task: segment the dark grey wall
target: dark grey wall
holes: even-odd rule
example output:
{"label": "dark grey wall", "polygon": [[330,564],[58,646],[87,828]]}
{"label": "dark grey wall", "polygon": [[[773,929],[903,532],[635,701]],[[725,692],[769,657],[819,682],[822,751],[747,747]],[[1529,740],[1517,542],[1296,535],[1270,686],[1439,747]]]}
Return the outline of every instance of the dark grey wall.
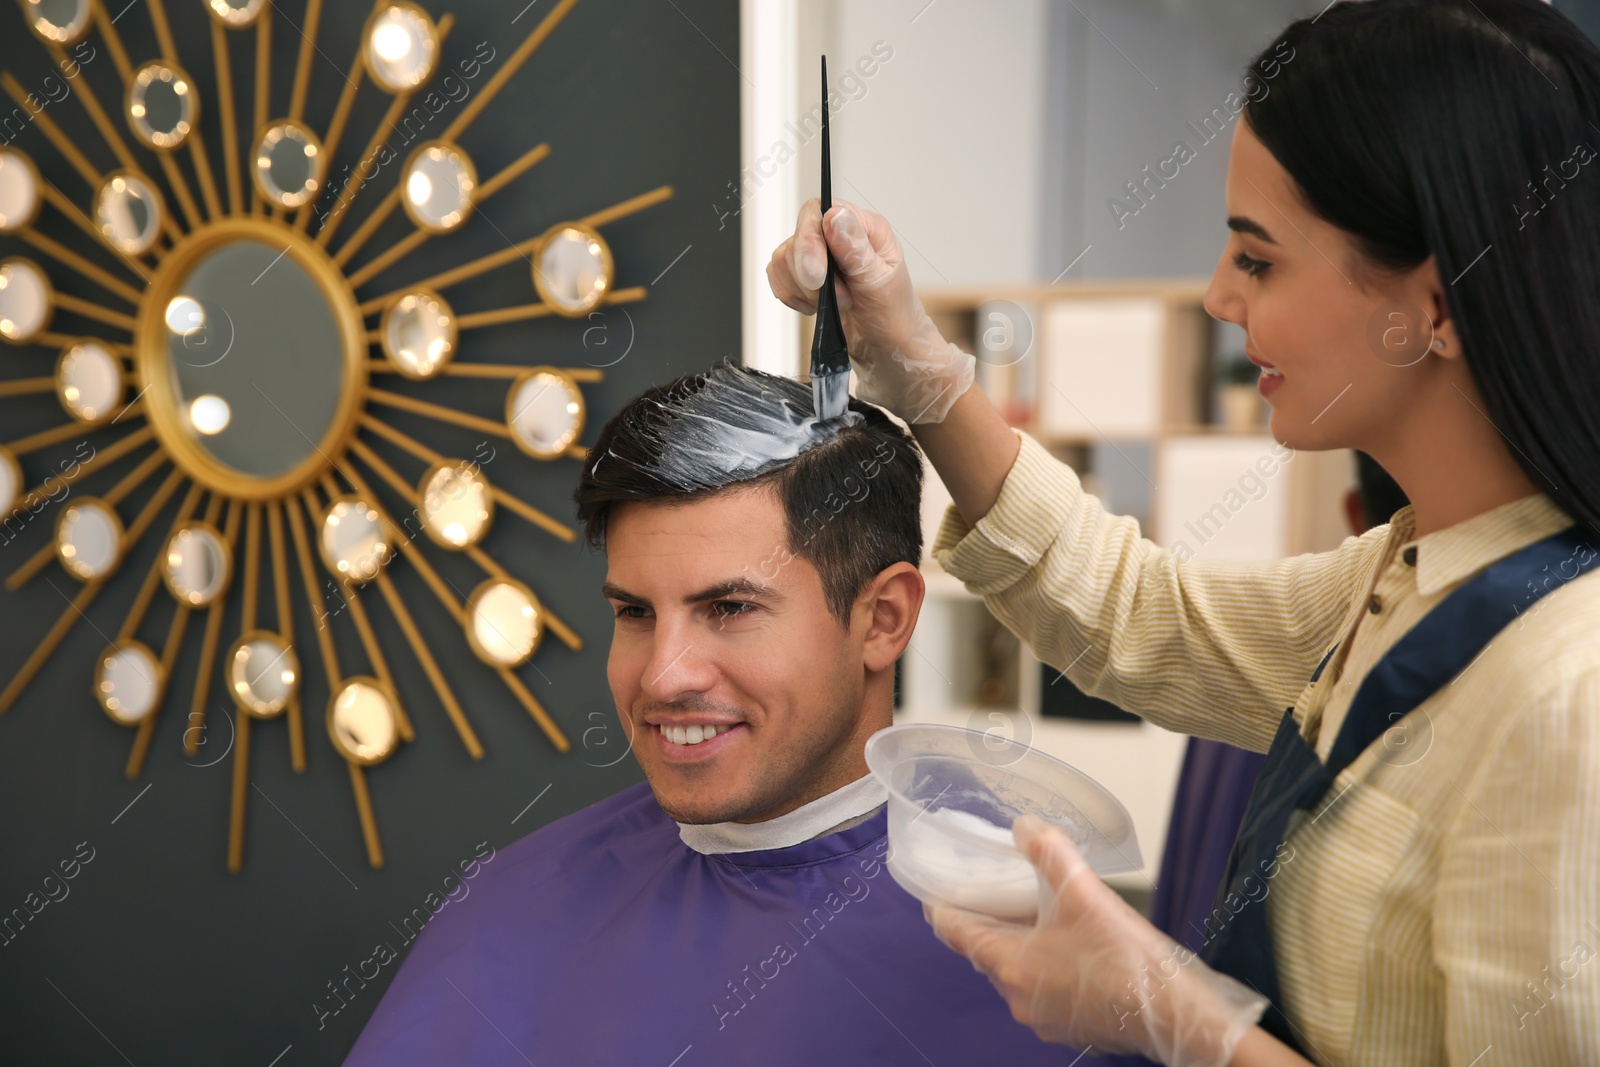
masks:
{"label": "dark grey wall", "polygon": [[[562,544],[501,509],[487,546],[587,640],[580,654],[551,638],[520,675],[573,740],[573,752],[559,756],[495,676],[475,660],[414,571],[402,561],[392,569],[488,751],[482,762],[471,761],[378,596],[366,597],[417,731],[417,741],[367,773],[388,865],[368,868],[347,775],[322,726],[326,687],[313,680],[305,697],[309,771],[291,772],[284,722],[254,725],[245,872],[225,873],[233,713],[219,684],[212,687],[206,745],[187,759],[180,745],[199,652],[194,623],[141,779],[122,776],[134,734],[111,723],[90,695],[92,661],[115,631],[156,548],[151,536],[0,725],[0,914],[58,895],[0,946],[0,1062],[85,1064],[338,1064],[398,967],[391,962],[340,1011],[329,987],[365,965],[381,942],[404,951],[400,920],[444,888],[457,865],[638,780],[603,674],[612,621],[600,595],[604,557]],[[366,298],[665,183],[676,187],[675,199],[607,227],[621,286],[654,284],[649,299],[590,322],[539,320],[466,334],[464,360],[609,366],[605,383],[587,387],[590,443],[603,419],[648,385],[739,353],[738,229],[708,210],[737,178],[739,98],[737,4],[732,0],[673,5],[644,0],[584,0],[462,139],[485,177],[542,139],[553,154],[486,205],[477,221],[366,287]],[[480,88],[551,5],[551,0],[463,0],[444,53],[447,64],[492,47]],[[0,593],[0,682],[8,680],[78,586],[54,565],[17,594]],[[307,119],[325,130],[368,5],[353,0],[327,2]],[[568,521],[577,462],[542,464],[491,438],[490,478]],[[208,35],[197,0],[168,0],[182,59],[200,85],[214,170],[223,175]],[[33,89],[51,72],[44,54],[9,3],[0,10],[0,64]],[[525,264],[447,291],[461,313],[534,299]],[[275,114],[285,111],[304,0],[291,0],[275,25]],[[0,399],[0,441],[62,421],[54,398]],[[455,379],[413,392],[498,417],[504,385]],[[115,165],[75,98],[46,109],[103,169]],[[83,201],[86,187],[34,128],[15,139],[73,199]],[[388,99],[364,87],[333,172],[355,159]],[[0,546],[0,571],[7,574],[48,540],[55,506]],[[386,413],[445,453],[474,455],[482,435]],[[135,62],[157,55],[146,4],[132,3],[117,22]],[[0,379],[50,374],[52,350],[0,349]],[[123,98],[102,40],[89,38],[97,53],[80,75],[109,106]],[[63,291],[104,298],[17,240],[0,238],[0,255],[28,254],[44,262]],[[235,86],[248,110],[254,34],[234,39]],[[429,549],[437,566],[463,590],[481,577],[468,561]],[[30,485],[75,451],[76,441],[26,458]],[[159,649],[172,608],[163,591],[139,635]],[[365,667],[348,618],[334,620],[346,671]],[[93,256],[82,236],[46,208],[45,230]],[[101,492],[134,463],[128,459],[76,491]],[[380,250],[407,229],[393,219],[370,246]],[[421,467],[391,449],[379,448],[409,478]],[[77,854],[76,878],[45,882]],[[303,607],[295,625],[304,645],[313,622]],[[88,331],[90,324],[61,315],[56,329]],[[114,430],[85,438],[98,449],[117,438]],[[140,491],[121,510],[131,517],[146,497]],[[352,216],[356,222],[378,197],[369,193]]]}

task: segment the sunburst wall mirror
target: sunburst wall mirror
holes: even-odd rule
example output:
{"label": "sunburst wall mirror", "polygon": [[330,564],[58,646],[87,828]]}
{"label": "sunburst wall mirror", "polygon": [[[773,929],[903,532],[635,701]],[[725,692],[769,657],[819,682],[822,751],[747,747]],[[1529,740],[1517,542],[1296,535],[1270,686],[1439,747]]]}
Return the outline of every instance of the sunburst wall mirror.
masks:
{"label": "sunburst wall mirror", "polygon": [[[324,743],[345,761],[370,865],[382,866],[383,850],[365,776],[416,736],[410,711],[436,701],[473,759],[484,749],[439,660],[468,654],[503,682],[558,752],[571,748],[563,728],[514,672],[552,639],[575,652],[583,640],[481,542],[494,520],[524,522],[553,545],[574,543],[574,529],[493,482],[478,456],[449,455],[392,423],[394,411],[506,441],[518,463],[569,463],[584,456],[585,388],[604,373],[591,367],[473,362],[463,357],[473,330],[550,316],[586,317],[599,307],[643,299],[644,286],[619,285],[605,227],[671,197],[667,185],[566,220],[449,269],[433,269],[450,237],[483,221],[481,207],[552,152],[535,143],[499,172],[480,176],[463,137],[576,3],[552,4],[433,136],[391,163],[378,150],[450,55],[451,15],[435,18],[409,0],[378,0],[365,23],[326,128],[314,129],[305,116],[313,58],[338,45],[317,40],[323,0],[309,0],[295,34],[278,34],[298,51],[287,112],[271,112],[274,6],[266,0],[187,0],[172,16],[207,20],[211,55],[179,54],[164,0],[114,14],[97,0],[19,0],[27,26],[62,71],[86,40],[111,57],[125,92],[102,101],[80,77],[67,104],[42,96],[5,71],[0,87],[29,118],[27,134],[0,146],[0,236],[32,247],[0,258],[0,339],[12,346],[0,406],[60,405],[59,425],[0,443],[0,516],[53,523],[50,542],[11,566],[3,584],[13,594],[55,567],[77,587],[0,695],[0,712],[11,709],[74,627],[89,624],[108,639],[82,676],[109,722],[131,731],[127,778],[142,776],[158,719],[187,713],[186,749],[197,746],[213,680],[220,677],[237,711],[226,865],[242,868],[251,729],[286,729],[295,770],[305,769],[307,746]],[[524,272],[527,301],[464,315],[451,308],[451,291],[500,269]],[[162,545],[122,618],[98,618],[94,600],[138,545],[150,538]],[[329,175],[361,92],[391,97],[353,174]],[[54,115],[80,106],[119,165],[103,170],[66,134]],[[28,458],[92,432],[96,446],[30,485]],[[493,418],[425,397],[444,378],[467,379]],[[125,15],[150,19],[158,55],[130,56],[116,23]],[[456,649],[432,648],[415,620],[418,610],[441,611],[457,625]],[[400,693],[388,663],[393,656],[415,657],[433,691]],[[455,552],[480,571],[476,587],[458,588],[429,559]],[[414,568],[438,604],[417,608],[389,576],[395,566]],[[40,228],[53,214],[94,242],[94,257],[75,251]],[[232,69],[230,35],[254,35],[253,78]],[[222,167],[215,168],[201,112],[220,116]],[[213,65],[217,99],[204,99],[187,63]],[[374,612],[390,614],[406,643],[383,648]],[[186,640],[201,649],[194,679],[174,677]],[[127,470],[95,496],[77,488],[97,470]],[[320,677],[331,695],[323,708],[302,699],[308,678]],[[376,238],[399,212],[405,234],[378,251]],[[56,287],[69,274],[101,294],[93,300]],[[342,225],[360,199],[376,202],[347,233]],[[321,609],[332,586],[342,606],[337,620]],[[292,621],[308,605],[317,624],[307,634]],[[374,448],[406,456],[405,470]],[[239,624],[223,628],[232,601]]]}

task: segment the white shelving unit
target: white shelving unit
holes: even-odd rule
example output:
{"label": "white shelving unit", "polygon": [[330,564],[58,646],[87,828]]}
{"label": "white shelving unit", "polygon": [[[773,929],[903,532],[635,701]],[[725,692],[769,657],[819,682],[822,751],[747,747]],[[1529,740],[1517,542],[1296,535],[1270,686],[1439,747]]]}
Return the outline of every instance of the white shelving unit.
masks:
{"label": "white shelving unit", "polygon": [[[1248,562],[1334,548],[1347,533],[1339,501],[1353,479],[1349,452],[1285,454],[1263,427],[1234,430],[1206,424],[1213,378],[1209,322],[1202,308],[1204,281],[1176,280],[924,292],[921,297],[947,337],[970,351],[997,300],[1022,308],[1035,334],[1032,353],[1013,367],[982,366],[979,383],[1007,416],[1076,469],[1089,492],[1102,483],[1089,465],[1095,444],[1150,448],[1149,497],[1143,509],[1144,536],[1169,549],[1184,543],[1193,558]],[[1136,901],[1154,889],[1187,738],[1144,722],[1104,722],[1040,715],[1042,667],[1029,648],[992,619],[982,601],[931,559],[924,560],[928,596],[901,667],[902,697],[895,721],[944,723],[1022,739],[1094,777],[1125,804],[1136,825],[1144,867],[1107,881]],[[924,489],[924,541],[930,547],[950,499],[930,467]]]}

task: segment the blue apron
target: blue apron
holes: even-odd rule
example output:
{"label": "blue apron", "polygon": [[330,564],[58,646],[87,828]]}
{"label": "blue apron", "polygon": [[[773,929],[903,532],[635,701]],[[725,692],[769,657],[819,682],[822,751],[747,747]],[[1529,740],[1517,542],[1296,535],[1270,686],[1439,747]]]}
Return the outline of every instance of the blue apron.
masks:
{"label": "blue apron", "polygon": [[[1271,1001],[1259,1025],[1309,1059],[1283,1012],[1279,982],[1262,887],[1278,870],[1279,849],[1307,814],[1317,809],[1338,774],[1386,731],[1469,665],[1497,633],[1549,592],[1571,579],[1562,570],[1569,564],[1580,574],[1600,561],[1575,524],[1491,564],[1456,589],[1397,641],[1363,679],[1325,763],[1303,738],[1290,708],[1285,712],[1257,780],[1229,860],[1213,914],[1220,922],[1199,954],[1208,965],[1247,984]],[[1315,684],[1338,645],[1324,657],[1311,678]],[[1580,547],[1588,551],[1588,559],[1578,561]]]}

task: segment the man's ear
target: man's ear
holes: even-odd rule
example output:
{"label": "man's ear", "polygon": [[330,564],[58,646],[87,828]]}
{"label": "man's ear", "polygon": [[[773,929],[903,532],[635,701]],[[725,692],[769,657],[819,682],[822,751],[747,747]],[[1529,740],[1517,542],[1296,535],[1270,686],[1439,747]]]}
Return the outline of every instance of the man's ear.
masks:
{"label": "man's ear", "polygon": [[906,562],[898,562],[885,569],[875,577],[856,604],[857,618],[866,617],[863,653],[863,662],[867,669],[875,671],[890,669],[906,648],[916,624],[926,589],[923,577],[916,567]]}

